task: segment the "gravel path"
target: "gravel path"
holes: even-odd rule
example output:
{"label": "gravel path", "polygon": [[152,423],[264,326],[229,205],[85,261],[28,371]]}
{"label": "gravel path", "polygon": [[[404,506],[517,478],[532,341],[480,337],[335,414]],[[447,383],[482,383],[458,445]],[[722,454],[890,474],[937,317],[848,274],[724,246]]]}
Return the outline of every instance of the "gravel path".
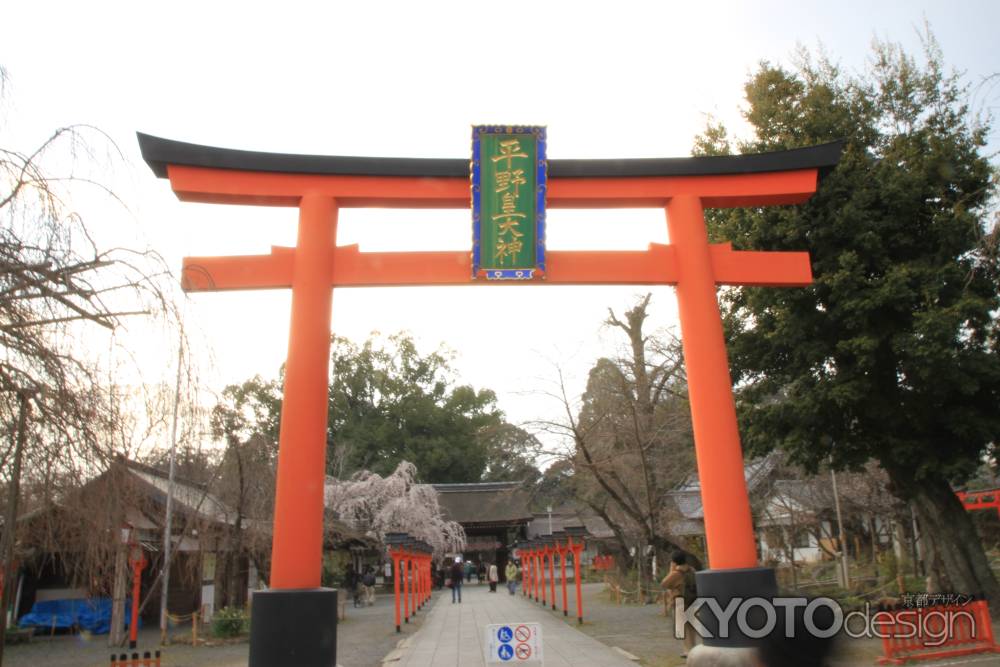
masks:
{"label": "gravel path", "polygon": [[[410,624],[404,624],[402,634],[395,634],[393,595],[377,595],[375,606],[358,608],[347,607],[347,618],[338,624],[338,663],[344,667],[379,667],[384,657],[393,650],[401,639],[413,634],[420,626],[427,613],[426,607],[413,618]],[[8,645],[4,652],[4,667],[108,667],[112,650],[107,647],[107,635],[88,637],[81,635],[58,635],[54,637],[34,637],[30,644]],[[237,643],[197,646],[175,643],[162,649],[162,667],[247,667],[248,644],[245,639]],[[139,652],[158,648],[159,629],[149,629],[139,632]],[[172,634],[176,637],[190,637],[190,633],[178,630]]]}

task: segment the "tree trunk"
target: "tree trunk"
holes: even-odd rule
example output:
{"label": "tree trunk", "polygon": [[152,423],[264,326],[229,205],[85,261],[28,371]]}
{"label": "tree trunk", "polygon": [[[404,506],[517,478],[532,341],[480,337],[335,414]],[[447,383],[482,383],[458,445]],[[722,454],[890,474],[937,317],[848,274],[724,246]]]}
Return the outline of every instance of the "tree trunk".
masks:
{"label": "tree trunk", "polygon": [[897,561],[899,571],[902,572],[905,564],[909,557],[906,552],[907,538],[905,526],[901,520],[894,519],[892,524],[893,538],[893,551]]}
{"label": "tree trunk", "polygon": [[125,621],[125,604],[128,588],[128,577],[129,573],[128,562],[128,548],[124,545],[119,545],[116,553],[112,601],[111,625],[108,644],[109,647],[119,647],[123,644],[125,637],[124,627]]}
{"label": "tree trunk", "polygon": [[894,485],[910,499],[920,524],[920,533],[928,538],[934,554],[925,553],[929,570],[936,564],[931,560],[939,562],[942,573],[947,580],[939,583],[950,587],[949,592],[975,595],[984,597],[996,605],[1000,602],[1000,586],[991,569],[980,539],[968,514],[946,480],[940,475],[928,476],[918,481],[904,470],[888,469]]}
{"label": "tree trunk", "polygon": [[619,569],[626,573],[631,567],[631,559],[629,555],[628,541],[626,535],[618,524],[612,520],[609,514],[605,511],[604,507],[585,499],[585,501],[598,516],[607,524],[614,534],[620,552],[620,556],[617,560]]}
{"label": "tree trunk", "polygon": [[245,606],[245,588],[242,582],[242,574],[241,559],[239,551],[234,551],[229,554],[229,564],[226,583],[227,591],[227,598],[229,606],[236,606],[241,607]]}
{"label": "tree trunk", "polygon": [[919,539],[923,545],[923,550],[925,562],[924,570],[926,574],[925,581],[926,592],[935,594],[946,592],[950,587],[948,583],[948,578],[944,570],[938,549],[937,544],[930,533],[922,533]]}

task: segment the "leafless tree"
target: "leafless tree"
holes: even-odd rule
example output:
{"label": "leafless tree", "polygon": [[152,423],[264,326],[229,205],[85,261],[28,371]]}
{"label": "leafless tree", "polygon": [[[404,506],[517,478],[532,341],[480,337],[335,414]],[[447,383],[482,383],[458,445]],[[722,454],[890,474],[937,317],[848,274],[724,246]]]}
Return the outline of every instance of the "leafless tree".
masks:
{"label": "leafless tree", "polygon": [[[24,485],[53,503],[111,465],[124,414],[105,350],[117,350],[126,357],[129,352],[120,333],[128,321],[142,327],[157,319],[164,330],[176,325],[175,286],[162,259],[154,252],[98,243],[93,219],[105,216],[118,217],[127,209],[101,174],[108,165],[121,161],[121,156],[111,139],[93,126],[59,127],[37,146],[24,151],[16,146],[21,137],[0,118],[0,349],[0,462],[0,477],[9,488],[8,504],[18,497],[21,480],[12,478],[19,392],[30,392],[30,415],[23,454]],[[0,96],[6,90],[7,74],[0,68]],[[4,540],[13,540],[13,531],[5,530]],[[144,382],[137,376],[130,384],[140,387]],[[101,573],[93,569],[88,575],[102,579]]]}
{"label": "leafless tree", "polygon": [[267,572],[271,545],[270,523],[273,513],[280,405],[280,384],[263,380],[258,377],[241,384],[228,386],[211,413],[212,434],[224,443],[224,447],[213,488],[230,509],[226,534],[222,538],[226,546],[224,559],[217,563],[218,578],[222,582],[223,598],[221,604],[243,604],[243,559],[248,556],[254,561],[258,572]]}
{"label": "leafless tree", "polygon": [[683,548],[682,541],[671,536],[669,528],[670,500],[668,493],[693,470],[693,445],[683,363],[679,342],[673,336],[652,337],[642,332],[651,296],[647,294],[620,318],[610,309],[606,325],[622,332],[628,341],[624,353],[617,359],[600,358],[590,372],[586,390],[580,401],[573,401],[568,394],[560,371],[558,397],[566,414],[563,422],[543,422],[540,427],[567,437],[572,444],[565,454],[574,463],[573,488],[577,499],[585,503],[609,525],[619,542],[624,566],[632,564],[628,556],[631,546],[652,546],[661,564],[667,561],[670,551]]}

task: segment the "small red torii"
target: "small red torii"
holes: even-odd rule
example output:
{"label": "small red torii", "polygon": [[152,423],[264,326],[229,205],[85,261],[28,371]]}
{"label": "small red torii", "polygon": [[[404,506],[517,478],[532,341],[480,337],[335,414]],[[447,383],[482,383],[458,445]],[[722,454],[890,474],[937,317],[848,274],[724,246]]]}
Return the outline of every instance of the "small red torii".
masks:
{"label": "small red torii", "polygon": [[999,518],[1000,516],[1000,487],[988,489],[982,489],[974,491],[957,491],[956,495],[967,511],[992,510],[996,510]]}
{"label": "small red torii", "polygon": [[[336,246],[337,210],[349,207],[418,208],[468,208],[470,204],[469,160],[306,156],[229,150],[184,143],[138,134],[142,155],[157,176],[167,178],[181,201],[298,208],[298,239],[295,248],[274,247],[268,255],[185,258],[182,283],[187,291],[292,288],[291,323],[281,422],[270,583],[276,591],[314,589],[320,586],[332,288],[340,287],[420,285],[488,285],[471,277],[471,252],[360,252],[357,246]],[[647,251],[547,252],[544,279],[521,284],[668,284],[676,286],[709,560],[719,584],[699,575],[699,586],[740,595],[740,589],[759,591],[774,577],[760,574],[724,338],[716,291],[718,285],[805,286],[811,282],[810,260],[806,252],[734,251],[729,243],[709,244],[703,209],[803,203],[815,193],[821,173],[836,166],[842,145],[835,144],[757,155],[714,157],[618,160],[548,160],[548,208],[664,208],[671,244],[651,244]]]}

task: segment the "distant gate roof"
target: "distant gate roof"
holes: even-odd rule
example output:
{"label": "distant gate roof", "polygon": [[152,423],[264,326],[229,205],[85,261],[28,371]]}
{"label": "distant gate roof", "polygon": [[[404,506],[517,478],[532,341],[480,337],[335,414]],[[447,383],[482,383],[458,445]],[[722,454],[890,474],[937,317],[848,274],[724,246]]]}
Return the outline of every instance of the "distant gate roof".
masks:
{"label": "distant gate roof", "polygon": [[447,519],[454,521],[465,527],[502,527],[528,523],[533,518],[529,506],[529,495],[523,488],[521,482],[488,482],[486,483],[438,484],[431,485],[438,493],[439,503]]}

